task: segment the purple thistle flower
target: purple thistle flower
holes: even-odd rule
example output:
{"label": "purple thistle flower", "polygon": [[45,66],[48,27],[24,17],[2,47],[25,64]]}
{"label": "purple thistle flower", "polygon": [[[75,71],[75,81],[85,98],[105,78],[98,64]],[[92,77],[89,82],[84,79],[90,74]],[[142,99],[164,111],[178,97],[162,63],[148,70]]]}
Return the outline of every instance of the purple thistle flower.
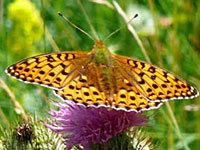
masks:
{"label": "purple thistle flower", "polygon": [[118,133],[126,131],[129,127],[136,126],[144,126],[144,123],[149,121],[147,116],[141,116],[141,113],[132,112],[128,112],[121,110],[117,110],[113,109],[109,110],[104,107],[94,108],[96,107],[86,107],[74,104],[74,103],[65,102],[63,103],[56,103],[55,105],[59,107],[59,111],[52,110],[48,113],[55,118],[55,123],[49,119],[50,124],[44,123],[46,127],[47,127],[54,131],[54,132],[64,134],[65,144],[69,150],[74,146],[78,146],[82,145],[85,149],[89,149],[91,144],[101,144],[106,145],[109,139],[117,135]]}

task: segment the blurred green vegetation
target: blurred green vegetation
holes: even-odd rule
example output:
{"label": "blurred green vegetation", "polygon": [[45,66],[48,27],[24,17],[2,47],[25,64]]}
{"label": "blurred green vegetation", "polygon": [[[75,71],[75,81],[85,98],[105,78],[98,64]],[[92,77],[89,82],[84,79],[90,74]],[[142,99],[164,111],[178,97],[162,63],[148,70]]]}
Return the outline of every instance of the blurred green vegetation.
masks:
{"label": "blurred green vegetation", "polygon": [[[2,1],[0,7],[0,65],[1,63],[0,75],[1,79],[5,82],[18,101],[23,107],[26,113],[33,115],[37,113],[40,118],[46,118],[50,104],[49,100],[55,100],[57,99],[49,89],[35,85],[25,84],[6,75],[4,71],[9,65],[13,64],[22,59],[39,54],[55,52],[55,42],[61,51],[81,51],[90,51],[94,43],[87,36],[75,29],[56,14],[60,11],[70,20],[75,24],[87,32],[92,33],[80,6],[76,0],[16,0],[19,4],[12,7],[16,1],[12,0]],[[132,25],[136,30],[141,40],[152,63],[156,65],[164,68],[176,74],[190,83],[200,90],[200,27],[200,0],[193,1],[189,0],[177,1],[179,0],[159,0],[155,1],[151,0],[117,0],[118,3],[130,19],[136,12],[140,16],[133,20]],[[184,143],[192,150],[199,149],[200,135],[200,109],[188,111],[184,107],[191,105],[200,106],[199,97],[191,100],[169,101],[181,132]],[[98,35],[101,39],[105,39],[111,32],[125,24],[122,18],[117,12],[115,8],[111,8],[107,5],[99,4],[87,0],[81,1]],[[147,128],[147,132],[156,140],[160,143],[160,148],[172,150],[177,149],[184,149],[168,111],[165,103],[158,111],[153,110],[149,113],[156,112],[155,118],[151,124],[152,128]],[[128,29],[124,28],[107,40],[106,44],[108,48],[112,49],[111,51],[117,54],[123,55],[145,60],[145,58],[138,44]],[[4,127],[11,126],[16,123],[19,117],[9,96],[4,88],[0,88],[0,125]],[[51,34],[43,34],[48,31]],[[114,4],[109,0],[109,4]],[[52,37],[53,41],[49,39]]]}

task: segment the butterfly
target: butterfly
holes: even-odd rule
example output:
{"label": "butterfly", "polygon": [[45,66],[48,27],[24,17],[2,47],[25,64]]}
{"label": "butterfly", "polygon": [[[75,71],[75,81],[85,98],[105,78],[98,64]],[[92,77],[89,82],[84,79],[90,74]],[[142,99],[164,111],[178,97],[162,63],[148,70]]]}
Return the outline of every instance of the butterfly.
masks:
{"label": "butterfly", "polygon": [[145,62],[133,58],[112,54],[104,44],[103,41],[96,41],[91,52],[61,52],[35,56],[21,61],[7,68],[7,74],[27,83],[39,84],[53,89],[55,94],[64,100],[71,101],[78,104],[97,107],[103,106],[112,108],[138,112],[158,108],[166,101],[174,99],[190,99],[198,96],[199,94],[197,90],[185,81],[177,77],[173,74],[165,70]]}

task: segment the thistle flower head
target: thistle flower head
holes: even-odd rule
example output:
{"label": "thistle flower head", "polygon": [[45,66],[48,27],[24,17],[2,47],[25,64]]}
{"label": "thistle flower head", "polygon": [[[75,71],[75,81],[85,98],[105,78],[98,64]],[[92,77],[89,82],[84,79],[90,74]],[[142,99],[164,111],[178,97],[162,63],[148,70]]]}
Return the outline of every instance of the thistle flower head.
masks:
{"label": "thistle flower head", "polygon": [[51,109],[50,114],[55,120],[55,122],[49,119],[50,123],[44,123],[47,127],[56,132],[63,134],[67,148],[70,149],[74,146],[78,146],[80,145],[84,147],[84,149],[89,149],[91,144],[99,144],[106,145],[109,140],[110,139],[115,136],[119,133],[126,131],[129,127],[136,126],[142,126],[148,121],[148,117],[144,116],[141,116],[141,113],[132,112],[128,112],[121,110],[117,110],[113,109],[109,110],[104,107],[94,108],[96,107],[86,107],[78,105],[71,103],[63,102],[65,103],[58,103],[54,104],[60,107],[58,111]]}
{"label": "thistle flower head", "polygon": [[35,117],[28,116],[28,120],[26,121],[23,120],[18,122],[17,124],[14,123],[13,125],[8,128],[3,128],[5,127],[0,126],[0,130],[3,134],[0,137],[0,150],[30,150],[49,149],[62,150],[66,149],[66,147],[63,143],[63,139],[62,137],[51,130],[45,127],[41,122],[37,120],[37,116],[35,114]]}

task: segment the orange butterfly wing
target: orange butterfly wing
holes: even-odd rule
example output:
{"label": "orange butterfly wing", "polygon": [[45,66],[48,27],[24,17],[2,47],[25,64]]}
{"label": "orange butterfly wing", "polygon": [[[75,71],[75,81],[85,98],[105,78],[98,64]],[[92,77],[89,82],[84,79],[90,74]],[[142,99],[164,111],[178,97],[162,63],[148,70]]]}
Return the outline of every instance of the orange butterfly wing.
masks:
{"label": "orange butterfly wing", "polygon": [[117,63],[123,71],[125,76],[127,76],[127,77],[133,86],[135,86],[140,94],[144,96],[149,101],[154,102],[165,101],[175,99],[187,99],[197,97],[199,94],[197,90],[185,81],[177,77],[173,74],[160,68],[142,61],[136,59],[125,57],[126,56],[113,55]]}
{"label": "orange butterfly wing", "polygon": [[[68,85],[63,89],[61,90],[55,90],[55,94],[65,100],[69,100],[74,102],[78,104],[81,104],[87,106],[93,106],[97,107],[102,106],[118,109],[122,109],[128,111],[136,111],[136,112],[153,109],[158,108],[162,105],[162,102],[150,102],[141,95],[134,86],[130,86],[130,82],[124,78],[117,68],[113,69],[116,71],[115,74],[116,79],[115,82],[116,86],[112,88],[114,88],[112,97],[112,101],[110,104],[110,101],[103,91],[99,87],[101,83],[97,83],[95,82],[96,80],[92,77],[97,77],[97,72],[90,70],[93,68],[92,66],[88,67],[85,71],[81,73]],[[90,72],[90,74],[87,73]]]}
{"label": "orange butterfly wing", "polygon": [[43,86],[46,86],[55,89],[60,89],[64,87],[74,78],[75,78],[78,73],[82,70],[82,66],[79,64],[86,65],[88,56],[88,52],[61,52],[59,53],[52,53],[44,55],[40,55],[23,60],[11,66],[6,70],[7,74],[12,76],[20,80],[28,83],[39,84]]}

